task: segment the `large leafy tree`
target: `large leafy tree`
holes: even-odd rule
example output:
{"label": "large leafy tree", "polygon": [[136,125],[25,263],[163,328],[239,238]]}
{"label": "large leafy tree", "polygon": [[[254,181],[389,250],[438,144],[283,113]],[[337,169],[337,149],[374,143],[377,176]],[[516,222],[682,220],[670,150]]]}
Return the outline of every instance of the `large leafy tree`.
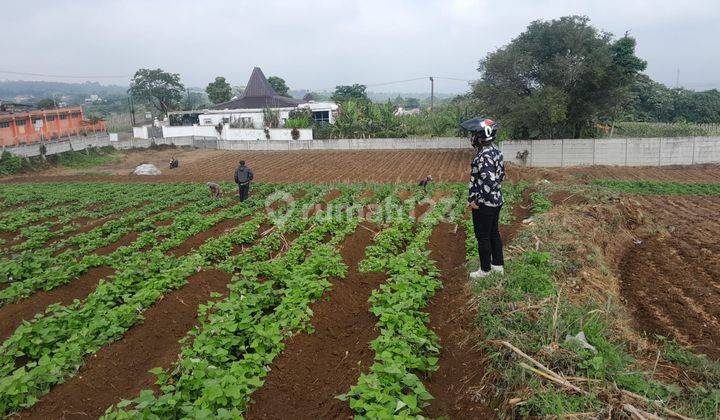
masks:
{"label": "large leafy tree", "polygon": [[233,93],[231,85],[228,83],[224,77],[219,76],[215,78],[214,82],[209,83],[205,89],[209,99],[214,104],[216,104],[229,101],[232,97],[232,93]]}
{"label": "large leafy tree", "polygon": [[285,80],[276,76],[272,76],[267,79],[269,83],[276,93],[282,96],[289,97],[289,88],[286,84]]}
{"label": "large leafy tree", "polygon": [[481,78],[473,87],[474,94],[488,114],[501,120],[514,138],[541,138],[578,137],[592,134],[591,129],[598,118],[615,116],[630,96],[630,87],[640,71],[645,70],[646,62],[635,56],[635,40],[626,35],[619,39],[590,25],[588,17],[568,16],[556,20],[532,22],[525,31],[507,45],[489,54],[480,63]]}
{"label": "large leafy tree", "polygon": [[128,92],[135,98],[146,101],[163,115],[167,114],[168,110],[177,106],[183,97],[184,87],[180,80],[179,74],[166,72],[159,68],[157,69],[139,69],[132,78]]}
{"label": "large leafy tree", "polygon": [[341,103],[351,100],[367,101],[368,99],[366,92],[366,86],[361,84],[355,84],[351,85],[341,85],[337,86],[334,92],[331,97],[332,100],[336,102]]}

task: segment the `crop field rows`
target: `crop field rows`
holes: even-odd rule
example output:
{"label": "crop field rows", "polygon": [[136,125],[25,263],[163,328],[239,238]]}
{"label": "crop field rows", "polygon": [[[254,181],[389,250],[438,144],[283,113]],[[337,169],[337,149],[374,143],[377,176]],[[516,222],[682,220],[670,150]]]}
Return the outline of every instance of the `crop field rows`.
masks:
{"label": "crop field rows", "polygon": [[[565,276],[572,271],[575,248],[552,234],[554,218],[593,217],[599,204],[615,210],[630,196],[632,209],[652,219],[652,229],[637,229],[635,241],[618,251],[617,290],[641,332],[716,358],[719,341],[718,226],[712,215],[720,209],[718,183],[691,184],[601,179],[584,184],[557,186],[535,173],[527,180],[516,176],[503,185],[506,203],[501,214],[501,232],[508,249],[506,276],[467,282],[467,271],[476,267],[477,251],[462,184],[433,184],[426,193],[411,184],[256,184],[250,200],[240,204],[233,195],[211,200],[204,185],[165,183],[94,183],[8,184],[0,188],[0,414],[30,418],[335,418],[494,417],[500,400],[516,415],[544,415],[613,409],[614,393],[631,391],[651,400],[639,406],[658,414],[671,405],[703,418],[713,411],[713,381],[720,378],[720,368],[693,354],[664,352],[657,378],[639,370],[649,362],[634,359],[609,329],[608,307],[589,301],[581,306],[566,298]],[[497,349],[506,341],[582,384],[577,392],[538,378],[512,359],[518,355]],[[693,369],[680,389],[666,369],[677,369],[677,354],[705,370],[701,386]],[[597,353],[562,344],[558,338],[577,333],[576,324],[581,325]]]}
{"label": "crop field rows", "polygon": [[[428,303],[444,281],[458,282],[460,278],[441,273],[429,253],[438,251],[430,237],[457,235],[457,224],[464,216],[464,185],[445,185],[426,193],[405,185],[257,185],[249,202],[237,204],[235,196],[211,201],[202,185],[178,184],[35,184],[31,188],[18,184],[2,190],[2,244],[0,305],[3,343],[0,352],[0,413],[39,418],[75,413],[113,418],[157,415],[161,417],[201,417],[209,415],[261,417],[279,409],[311,416],[362,415],[373,416],[421,414],[432,397],[425,386],[449,393],[432,383],[441,351],[437,333],[429,328]],[[319,381],[323,385],[303,402],[293,397],[284,408],[275,403],[288,395],[287,386],[304,387],[311,372],[297,369],[315,363],[319,373],[331,360],[344,374]],[[313,356],[308,339],[326,341],[324,356],[316,360]],[[448,270],[464,270],[464,250],[456,246],[455,267],[440,263]],[[434,316],[435,323],[453,314]],[[362,280],[357,286],[341,279]],[[337,329],[344,316],[345,328]]]}

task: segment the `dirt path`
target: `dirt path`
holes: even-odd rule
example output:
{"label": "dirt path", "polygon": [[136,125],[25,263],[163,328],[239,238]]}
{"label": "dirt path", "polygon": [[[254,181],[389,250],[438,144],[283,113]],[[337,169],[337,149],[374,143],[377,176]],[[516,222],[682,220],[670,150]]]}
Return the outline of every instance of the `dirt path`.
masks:
{"label": "dirt path", "polygon": [[101,279],[111,276],[115,272],[112,268],[105,266],[91,268],[74,280],[67,284],[48,291],[37,291],[26,299],[0,307],[0,342],[6,339],[13,334],[17,327],[21,325],[23,321],[32,319],[36,314],[43,313],[47,307],[54,303],[65,305],[72,303],[76,299],[84,299],[93,292]]}
{"label": "dirt path", "polygon": [[21,418],[48,419],[73,419],[98,418],[111,405],[125,398],[134,398],[142,389],[152,389],[156,378],[147,371],[155,367],[169,368],[177,359],[181,346],[179,342],[197,322],[197,307],[208,301],[212,292],[227,294],[226,286],[230,280],[230,274],[215,270],[205,270],[191,276],[185,286],[168,294],[144,313],[144,322],[131,328],[122,339],[102,348],[95,354],[87,358],[86,363],[75,376],[54,388],[29,410],[21,413]]}
{"label": "dirt path", "polygon": [[358,273],[357,265],[364,257],[365,248],[372,242],[372,233],[360,226],[352,235],[345,239],[341,254],[349,269],[347,279],[334,280],[332,289],[327,295],[312,306],[314,314],[311,323],[316,330],[311,334],[301,334],[289,340],[285,349],[275,361],[264,385],[253,395],[254,403],[249,406],[247,418],[285,419],[351,418],[353,414],[346,402],[339,401],[334,397],[347,391],[356,384],[361,372],[365,372],[373,362],[374,354],[368,343],[378,335],[375,329],[376,318],[371,314],[368,299],[371,291],[379,286],[386,277],[379,273]]}
{"label": "dirt path", "polygon": [[484,372],[484,356],[471,338],[481,336],[475,329],[474,311],[469,306],[472,296],[465,266],[465,234],[460,228],[455,234],[453,225],[442,223],[435,228],[430,239],[431,258],[436,262],[440,272],[443,287],[431,300],[428,306],[430,317],[430,327],[440,338],[441,352],[439,360],[439,368],[425,383],[428,390],[435,398],[425,410],[424,415],[434,418],[445,416],[449,418],[485,418],[492,417],[492,412],[484,404],[474,401],[474,394],[478,393]]}

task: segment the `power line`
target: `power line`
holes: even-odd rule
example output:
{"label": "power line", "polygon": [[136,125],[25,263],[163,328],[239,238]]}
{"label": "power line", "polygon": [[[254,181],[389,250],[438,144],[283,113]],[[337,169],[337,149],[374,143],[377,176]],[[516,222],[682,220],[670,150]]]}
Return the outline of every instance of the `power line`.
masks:
{"label": "power line", "polygon": [[428,78],[426,75],[425,77],[421,77],[410,79],[402,80],[387,82],[371,84],[367,84],[366,87],[372,87],[383,86],[387,85],[404,83],[409,82],[422,80],[426,80]]}
{"label": "power line", "polygon": [[45,74],[24,72],[20,72],[4,70],[0,70],[0,73],[4,74],[8,74],[24,76],[44,77],[57,78],[85,79],[118,79],[120,78],[129,79],[133,76],[125,75],[65,75]]}
{"label": "power line", "polygon": [[386,82],[366,84],[367,87],[373,87],[390,85],[423,80],[427,80],[429,77],[433,77],[436,79],[449,80],[454,81],[471,82],[472,80],[453,77],[435,76],[425,76],[409,79]]}

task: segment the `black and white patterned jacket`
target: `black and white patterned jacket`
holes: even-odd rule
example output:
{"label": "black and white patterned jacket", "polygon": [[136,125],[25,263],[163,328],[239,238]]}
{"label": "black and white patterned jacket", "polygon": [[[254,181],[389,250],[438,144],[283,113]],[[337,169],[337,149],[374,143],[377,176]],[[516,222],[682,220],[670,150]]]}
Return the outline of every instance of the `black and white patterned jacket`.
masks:
{"label": "black and white patterned jacket", "polygon": [[471,174],[470,178],[468,203],[475,202],[478,206],[483,205],[493,207],[500,207],[503,203],[503,198],[501,190],[501,183],[505,177],[505,173],[502,152],[491,144],[480,149],[471,164]]}

